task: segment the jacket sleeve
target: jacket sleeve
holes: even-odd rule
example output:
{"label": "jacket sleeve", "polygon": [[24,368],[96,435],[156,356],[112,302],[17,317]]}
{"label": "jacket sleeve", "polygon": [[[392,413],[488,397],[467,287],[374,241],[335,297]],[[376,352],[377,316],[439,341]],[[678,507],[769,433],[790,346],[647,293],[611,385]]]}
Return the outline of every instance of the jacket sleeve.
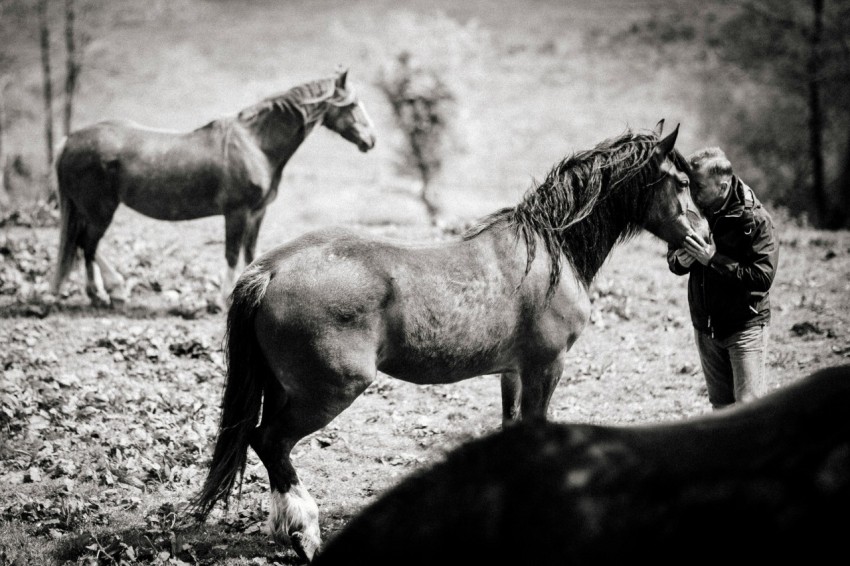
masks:
{"label": "jacket sleeve", "polygon": [[723,276],[736,279],[751,292],[767,293],[772,285],[778,263],[778,244],[771,218],[767,215],[755,217],[755,224],[752,242],[752,251],[747,260],[743,261],[737,261],[732,258],[717,252],[708,265]]}
{"label": "jacket sleeve", "polygon": [[681,264],[675,256],[677,249],[668,244],[667,259],[668,266],[671,272],[677,275],[684,275],[690,272],[690,267],[686,267]]}

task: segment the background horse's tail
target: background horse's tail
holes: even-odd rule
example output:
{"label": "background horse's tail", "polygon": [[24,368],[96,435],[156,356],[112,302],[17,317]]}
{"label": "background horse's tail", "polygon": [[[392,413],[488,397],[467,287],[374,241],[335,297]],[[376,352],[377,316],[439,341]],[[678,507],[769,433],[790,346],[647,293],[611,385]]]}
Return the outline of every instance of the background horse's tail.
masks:
{"label": "background horse's tail", "polygon": [[61,164],[62,154],[67,137],[64,137],[58,146],[53,170],[53,185],[52,189],[57,191],[60,209],[60,240],[56,268],[51,285],[51,293],[57,294],[62,283],[73,268],[77,258],[78,241],[85,230],[85,226],[76,206],[63,189],[64,184],[62,179]]}
{"label": "background horse's tail", "polygon": [[269,370],[256,338],[254,323],[256,313],[273,274],[262,261],[250,265],[239,278],[231,295],[231,305],[229,309],[225,339],[226,343],[227,373],[222,402],[222,408],[217,439],[209,471],[203,488],[192,504],[193,511],[205,518],[219,500],[227,500],[237,480],[244,472],[251,433],[257,424],[261,409],[263,377]]}

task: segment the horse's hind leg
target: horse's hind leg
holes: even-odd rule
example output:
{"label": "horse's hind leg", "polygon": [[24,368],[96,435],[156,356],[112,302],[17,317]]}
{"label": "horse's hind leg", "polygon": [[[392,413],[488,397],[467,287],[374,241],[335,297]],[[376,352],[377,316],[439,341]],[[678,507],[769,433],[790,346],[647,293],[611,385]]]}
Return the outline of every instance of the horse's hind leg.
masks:
{"label": "horse's hind leg", "polygon": [[87,280],[86,285],[86,292],[93,305],[98,306],[109,306],[111,302],[110,297],[106,290],[102,273],[97,261],[97,248],[100,241],[106,230],[107,225],[98,225],[91,223],[87,223],[82,239],[82,246],[85,263]]}
{"label": "horse's hind leg", "polygon": [[269,479],[271,505],[268,520],[268,529],[275,540],[292,547],[303,558],[310,560],[321,543],[318,506],[300,480],[290,458],[291,451],[300,438],[310,433],[298,429],[290,409],[286,407],[288,402],[278,385],[276,394],[269,394],[273,386],[265,391],[262,422],[252,435],[251,445],[265,466]]}
{"label": "horse's hind leg", "polygon": [[525,420],[531,418],[547,418],[548,409],[551,398],[563,372],[565,352],[551,362],[543,364],[536,364],[524,367],[521,373],[521,418]]}
{"label": "horse's hind leg", "polygon": [[321,536],[316,503],[299,479],[290,459],[290,452],[299,440],[327,425],[362,393],[378,374],[373,362],[357,363],[351,348],[345,356],[346,360],[336,361],[334,370],[321,360],[316,360],[315,365],[303,362],[295,364],[288,360],[284,366],[280,357],[270,359],[270,367],[287,367],[279,372],[278,380],[264,387],[263,415],[260,426],[256,430],[250,443],[267,469],[271,493],[271,507],[269,517],[269,530],[275,539],[291,545],[303,560],[311,560],[321,543]]}
{"label": "horse's hind leg", "polygon": [[102,252],[95,253],[95,263],[100,269],[104,286],[113,307],[120,308],[124,306],[128,297],[124,278],[112,265],[104,256]]}

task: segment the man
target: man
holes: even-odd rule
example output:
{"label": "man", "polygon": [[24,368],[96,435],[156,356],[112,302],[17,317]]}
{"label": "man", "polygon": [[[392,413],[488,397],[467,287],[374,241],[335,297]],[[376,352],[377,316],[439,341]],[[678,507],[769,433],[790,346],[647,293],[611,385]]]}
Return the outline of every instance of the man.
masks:
{"label": "man", "polygon": [[698,151],[687,158],[692,170],[690,174],[692,198],[708,220],[711,233],[707,242],[699,235],[687,237],[682,248],[668,250],[667,259],[671,271],[679,276],[689,272],[688,295],[691,317],[710,402],[714,409],[761,396],[766,391],[765,364],[770,316],[769,292],[778,263],[778,244],[772,219],[749,187],[733,174],[732,165],[722,150],[712,146]]}

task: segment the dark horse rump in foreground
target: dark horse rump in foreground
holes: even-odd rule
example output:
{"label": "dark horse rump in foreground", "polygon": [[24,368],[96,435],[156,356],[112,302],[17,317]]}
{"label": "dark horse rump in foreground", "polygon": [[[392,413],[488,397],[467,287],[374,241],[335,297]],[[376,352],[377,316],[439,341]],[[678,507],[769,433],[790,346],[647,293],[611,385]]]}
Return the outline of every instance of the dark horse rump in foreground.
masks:
{"label": "dark horse rump in foreground", "polygon": [[219,432],[209,474],[195,506],[204,517],[218,501],[227,498],[245,464],[249,443],[268,470],[272,499],[269,530],[279,539],[292,542],[299,554],[310,559],[320,542],[317,504],[299,481],[289,454],[299,440],[328,424],[367,388],[379,372],[414,383],[447,383],[500,372],[504,421],[546,415],[552,393],[561,377],[567,353],[588,321],[590,305],[588,287],[614,245],[645,228],[675,246],[693,231],[687,212],[692,208],[683,158],[674,148],[678,129],[662,140],[658,132],[626,134],[565,158],[518,206],[497,211],[462,238],[431,245],[387,241],[336,228],[312,232],[261,255],[237,280],[228,314],[227,343],[228,370]]}
{"label": "dark horse rump in foreground", "polygon": [[51,291],[56,295],[75,262],[78,248],[82,249],[86,266],[86,292],[95,304],[119,303],[127,299],[123,278],[96,250],[120,203],[154,219],[176,221],[224,214],[227,270],[221,282],[224,296],[230,292],[239,256],[243,251],[245,265],[253,260],[259,230],[267,205],[275,199],[284,166],[315,126],[320,123],[358,146],[364,152],[374,147],[375,139],[371,121],[346,80],[347,71],[335,77],[305,83],[240,111],[237,115],[218,119],[190,132],[175,132],[146,128],[128,121],[104,121],[69,134],[57,159],[56,170],[62,217],[59,253]]}
{"label": "dark horse rump in foreground", "polygon": [[845,561],[850,530],[850,365],[820,371],[756,401],[689,420],[646,426],[623,427],[525,422],[460,447],[429,469],[410,476],[360,513],[325,545],[313,563],[317,566],[350,564],[389,565],[532,565],[543,566],[615,564],[825,564]]}

